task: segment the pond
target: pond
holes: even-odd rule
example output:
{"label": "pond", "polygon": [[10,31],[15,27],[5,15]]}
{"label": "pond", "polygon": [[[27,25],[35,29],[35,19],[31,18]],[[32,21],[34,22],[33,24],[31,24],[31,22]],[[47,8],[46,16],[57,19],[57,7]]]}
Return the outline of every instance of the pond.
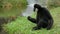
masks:
{"label": "pond", "polygon": [[11,8],[0,8],[0,16],[4,17],[9,16],[16,16],[21,15],[23,9],[17,8],[18,7],[15,7]]}
{"label": "pond", "polygon": [[[28,16],[32,15],[33,11],[33,8],[34,4],[38,4],[42,5],[43,3],[42,2],[44,1],[38,0],[27,0],[28,4],[26,9],[26,7],[22,9],[18,7],[12,7],[12,5],[10,4],[6,4],[8,5],[2,8],[0,8],[0,16],[5,16],[3,17],[8,16]],[[41,1],[41,2],[40,3],[40,1]],[[10,5],[10,6],[9,7],[9,5]]]}

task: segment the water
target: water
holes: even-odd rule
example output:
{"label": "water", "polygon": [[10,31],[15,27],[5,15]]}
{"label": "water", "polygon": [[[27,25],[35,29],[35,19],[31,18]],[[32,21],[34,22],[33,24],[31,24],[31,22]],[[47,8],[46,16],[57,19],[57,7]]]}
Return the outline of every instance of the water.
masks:
{"label": "water", "polygon": [[27,10],[26,8],[25,12],[22,13],[22,15],[27,17],[28,16],[32,15],[33,11],[34,6],[33,8],[34,4],[38,4],[40,3],[36,0],[26,0],[28,1]]}
{"label": "water", "polygon": [[[46,2],[47,0],[27,0],[28,3],[27,8],[25,9],[25,11],[23,11],[23,12],[21,10],[24,10],[20,8],[17,7],[14,7],[12,8],[12,6],[10,7],[6,5],[8,7],[0,8],[0,16],[15,16],[15,15],[19,15],[20,14],[20,16],[26,16],[26,17],[32,15],[34,11],[33,11],[33,8],[34,8],[33,6],[34,6],[34,4],[40,4],[41,6],[45,6],[46,5]],[[2,13],[4,13],[2,14]],[[22,12],[22,13],[21,12]],[[8,13],[9,13],[9,14]]]}
{"label": "water", "polygon": [[46,1],[48,0],[27,0],[28,3],[27,8],[25,11],[25,12],[22,13],[22,16],[27,16],[25,17],[32,15],[33,11],[34,6],[33,8],[34,4],[39,4],[43,7],[46,7]]}

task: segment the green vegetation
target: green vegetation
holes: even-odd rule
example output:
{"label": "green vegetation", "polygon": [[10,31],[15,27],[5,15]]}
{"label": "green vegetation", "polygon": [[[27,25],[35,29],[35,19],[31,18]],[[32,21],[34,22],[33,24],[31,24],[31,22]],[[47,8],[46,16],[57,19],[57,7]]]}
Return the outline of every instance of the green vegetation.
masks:
{"label": "green vegetation", "polygon": [[54,19],[54,24],[51,30],[42,29],[40,30],[32,31],[32,29],[35,25],[36,27],[36,24],[32,23],[29,21],[28,21],[26,17],[21,17],[17,16],[19,17],[15,20],[17,21],[14,21],[4,26],[5,30],[9,33],[7,34],[60,34],[60,7],[50,10],[51,13]]}
{"label": "green vegetation", "polygon": [[9,16],[15,16],[21,14],[22,10],[24,10],[25,9],[27,5],[27,1],[25,0],[1,0],[0,3],[1,3],[0,8],[0,16],[6,17]]}
{"label": "green vegetation", "polygon": [[8,3],[6,2],[13,4],[11,5],[16,6],[16,3],[18,5],[22,5],[22,7],[26,6],[27,2],[26,0],[3,0],[3,3]]}
{"label": "green vegetation", "polygon": [[51,8],[60,7],[60,0],[48,0],[48,8]]}

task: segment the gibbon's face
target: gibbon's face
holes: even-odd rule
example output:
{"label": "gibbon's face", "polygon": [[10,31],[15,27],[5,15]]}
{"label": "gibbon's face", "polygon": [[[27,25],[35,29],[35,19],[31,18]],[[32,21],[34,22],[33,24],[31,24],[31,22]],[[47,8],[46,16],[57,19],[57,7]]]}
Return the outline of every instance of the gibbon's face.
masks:
{"label": "gibbon's face", "polygon": [[37,8],[38,9],[42,7],[38,4],[34,4],[34,12]]}

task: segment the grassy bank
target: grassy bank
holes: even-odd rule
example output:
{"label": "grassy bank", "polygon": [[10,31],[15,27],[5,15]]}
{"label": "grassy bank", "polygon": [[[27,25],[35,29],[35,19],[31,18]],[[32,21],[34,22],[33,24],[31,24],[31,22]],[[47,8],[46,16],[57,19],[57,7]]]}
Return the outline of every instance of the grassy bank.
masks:
{"label": "grassy bank", "polygon": [[10,34],[60,34],[60,7],[58,8],[57,8],[50,10],[51,13],[54,19],[54,24],[51,30],[42,29],[40,30],[32,31],[32,29],[35,25],[36,27],[36,24],[32,23],[29,21],[28,21],[26,17],[19,17],[15,20],[17,21],[14,21],[6,25],[5,28],[8,32]]}

